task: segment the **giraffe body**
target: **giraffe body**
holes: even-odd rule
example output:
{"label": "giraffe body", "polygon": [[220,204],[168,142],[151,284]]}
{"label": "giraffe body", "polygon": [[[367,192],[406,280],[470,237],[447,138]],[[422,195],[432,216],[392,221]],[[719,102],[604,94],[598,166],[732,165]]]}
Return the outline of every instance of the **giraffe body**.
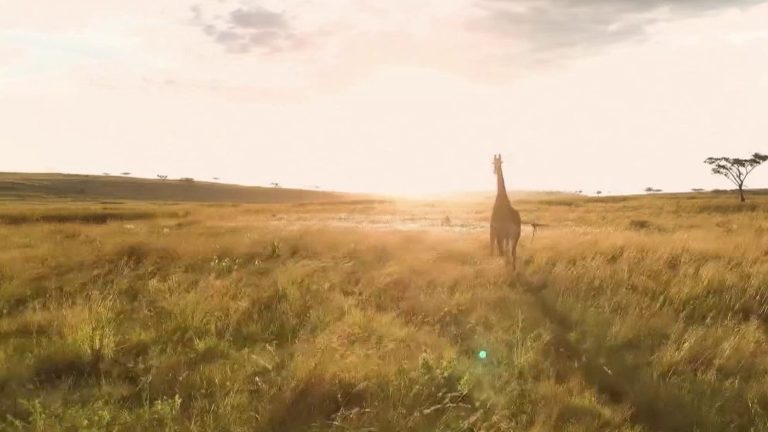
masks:
{"label": "giraffe body", "polygon": [[492,213],[490,225],[490,239],[491,253],[494,254],[494,248],[496,248],[500,256],[504,256],[507,260],[512,259],[513,269],[516,265],[516,249],[521,233],[521,219],[518,211],[513,208],[510,202],[506,191],[501,164],[501,154],[494,156],[494,172],[497,177],[497,194]]}

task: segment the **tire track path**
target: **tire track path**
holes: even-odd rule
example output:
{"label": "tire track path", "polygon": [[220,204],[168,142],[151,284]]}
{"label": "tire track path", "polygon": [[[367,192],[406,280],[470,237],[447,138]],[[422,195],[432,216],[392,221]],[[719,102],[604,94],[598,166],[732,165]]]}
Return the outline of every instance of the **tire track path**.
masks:
{"label": "tire track path", "polygon": [[519,285],[531,296],[542,314],[551,325],[553,334],[552,345],[553,351],[563,369],[559,372],[566,376],[577,374],[601,395],[613,404],[628,404],[631,408],[630,421],[646,430],[664,432],[688,432],[703,429],[706,425],[697,424],[695,419],[702,418],[703,414],[696,414],[696,408],[678,391],[671,385],[655,380],[648,368],[643,365],[643,359],[628,359],[627,354],[609,346],[603,341],[592,341],[586,346],[579,346],[570,340],[569,335],[579,331],[579,325],[558,308],[548,297],[546,287],[539,287],[527,281],[518,281]]}

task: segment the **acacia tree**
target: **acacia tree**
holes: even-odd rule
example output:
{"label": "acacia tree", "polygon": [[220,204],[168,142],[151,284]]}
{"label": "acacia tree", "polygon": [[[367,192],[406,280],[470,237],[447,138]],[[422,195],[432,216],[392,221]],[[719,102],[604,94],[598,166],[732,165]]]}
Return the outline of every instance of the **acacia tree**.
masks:
{"label": "acacia tree", "polygon": [[744,183],[748,175],[758,166],[768,160],[768,155],[758,153],[754,153],[749,159],[721,157],[709,157],[703,162],[712,166],[712,173],[724,176],[730,181],[738,187],[741,202],[745,202],[745,198],[743,190]]}

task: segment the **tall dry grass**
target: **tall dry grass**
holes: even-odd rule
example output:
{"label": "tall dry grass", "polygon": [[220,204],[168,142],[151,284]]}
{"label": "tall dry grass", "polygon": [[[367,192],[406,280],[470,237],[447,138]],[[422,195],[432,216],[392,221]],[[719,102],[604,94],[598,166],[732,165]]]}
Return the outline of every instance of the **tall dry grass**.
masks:
{"label": "tall dry grass", "polygon": [[[532,241],[528,231],[521,244],[519,270],[513,275],[500,259],[489,257],[485,228],[490,213],[486,203],[404,202],[272,206],[6,203],[0,206],[0,222],[0,332],[0,428],[8,430],[119,430],[301,431],[305,430],[460,431],[720,431],[768,429],[766,322],[768,311],[768,203],[764,198],[744,207],[726,197],[700,195],[596,199],[560,197],[517,201],[524,219],[544,224]],[[451,216],[451,227],[440,226],[444,216]]]}

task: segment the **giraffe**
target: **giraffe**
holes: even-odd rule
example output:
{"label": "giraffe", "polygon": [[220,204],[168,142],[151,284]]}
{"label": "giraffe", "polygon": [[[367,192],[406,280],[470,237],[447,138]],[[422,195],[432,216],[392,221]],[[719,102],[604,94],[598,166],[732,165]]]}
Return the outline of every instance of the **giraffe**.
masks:
{"label": "giraffe", "polygon": [[505,256],[507,260],[511,257],[513,269],[516,267],[516,247],[521,234],[521,219],[519,213],[512,207],[507,194],[501,165],[502,165],[501,155],[494,155],[494,173],[497,178],[497,194],[492,213],[490,225],[490,238],[491,254],[494,254],[494,243],[497,245],[500,256]]}

